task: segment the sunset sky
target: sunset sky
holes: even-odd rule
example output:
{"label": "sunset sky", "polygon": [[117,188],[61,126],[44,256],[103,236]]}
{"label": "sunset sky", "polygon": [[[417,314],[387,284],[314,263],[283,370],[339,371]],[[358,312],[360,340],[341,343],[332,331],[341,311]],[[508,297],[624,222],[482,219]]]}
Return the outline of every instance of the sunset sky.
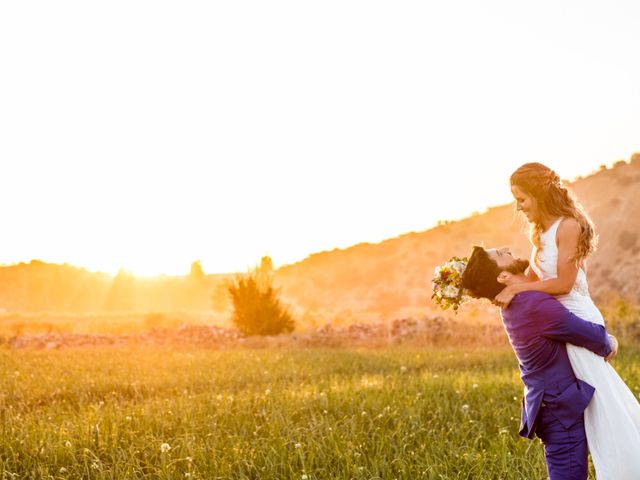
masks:
{"label": "sunset sky", "polygon": [[429,229],[439,220],[459,218],[511,200],[507,177],[521,163],[540,160],[569,180],[640,151],[640,3],[632,1],[450,1],[274,1],[188,2],[113,0],[109,2],[27,1],[0,3],[0,159],[2,219],[0,237],[0,264],[38,259],[115,273],[121,266],[137,274],[185,274],[198,258],[208,273],[242,271],[269,253],[277,266],[298,261],[312,253]]}

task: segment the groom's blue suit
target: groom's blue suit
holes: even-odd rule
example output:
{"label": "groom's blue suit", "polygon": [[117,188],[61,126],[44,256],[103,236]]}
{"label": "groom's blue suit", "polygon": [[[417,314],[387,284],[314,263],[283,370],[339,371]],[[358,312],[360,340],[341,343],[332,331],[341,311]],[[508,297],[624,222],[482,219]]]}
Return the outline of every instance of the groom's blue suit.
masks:
{"label": "groom's blue suit", "polygon": [[594,387],[576,378],[568,358],[565,342],[584,347],[603,357],[611,353],[611,347],[604,327],[581,319],[570,312],[556,299],[548,294],[532,291],[528,291],[516,295],[508,308],[502,310],[503,323],[511,344],[520,363],[521,377],[525,387],[520,435],[531,439],[536,433],[545,445],[545,453],[550,479],[587,479],[587,448],[583,420],[583,413],[594,393]]}

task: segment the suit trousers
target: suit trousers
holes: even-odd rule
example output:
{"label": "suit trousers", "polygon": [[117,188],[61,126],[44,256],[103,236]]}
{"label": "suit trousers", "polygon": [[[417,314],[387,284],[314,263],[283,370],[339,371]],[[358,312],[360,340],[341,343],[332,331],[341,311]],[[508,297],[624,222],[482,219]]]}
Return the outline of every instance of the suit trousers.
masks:
{"label": "suit trousers", "polygon": [[588,480],[588,448],[584,425],[584,419],[581,415],[579,420],[568,428],[562,425],[553,415],[551,408],[544,406],[540,409],[536,431],[536,435],[543,441],[548,474],[550,480]]}

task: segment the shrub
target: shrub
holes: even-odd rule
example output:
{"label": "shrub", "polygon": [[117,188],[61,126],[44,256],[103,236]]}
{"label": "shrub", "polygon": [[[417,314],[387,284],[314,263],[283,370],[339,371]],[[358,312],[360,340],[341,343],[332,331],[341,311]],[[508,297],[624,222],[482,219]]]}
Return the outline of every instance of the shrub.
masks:
{"label": "shrub", "polygon": [[628,250],[632,248],[636,245],[637,239],[638,236],[636,232],[622,231],[618,238],[618,244],[620,248],[624,250]]}
{"label": "shrub", "polygon": [[228,289],[233,307],[232,321],[239,330],[246,335],[275,335],[281,333],[294,331],[295,326],[294,321],[288,309],[282,306],[279,297],[279,291],[273,287],[272,278],[257,269],[245,275],[237,275],[234,280],[229,283]]}

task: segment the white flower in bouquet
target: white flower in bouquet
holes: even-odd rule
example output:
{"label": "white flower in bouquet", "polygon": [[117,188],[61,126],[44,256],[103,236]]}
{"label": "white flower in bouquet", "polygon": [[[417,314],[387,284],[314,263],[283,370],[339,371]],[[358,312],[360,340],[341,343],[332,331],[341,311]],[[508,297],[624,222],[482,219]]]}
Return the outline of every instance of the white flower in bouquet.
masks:
{"label": "white flower in bouquet", "polygon": [[462,286],[462,277],[468,261],[466,258],[454,257],[441,266],[435,267],[432,282],[433,294],[431,298],[435,300],[437,304],[445,310],[451,307],[457,312],[458,306],[469,298],[464,293],[464,289]]}
{"label": "white flower in bouquet", "polygon": [[456,298],[459,294],[459,289],[452,285],[448,285],[444,290],[444,296],[450,299]]}

